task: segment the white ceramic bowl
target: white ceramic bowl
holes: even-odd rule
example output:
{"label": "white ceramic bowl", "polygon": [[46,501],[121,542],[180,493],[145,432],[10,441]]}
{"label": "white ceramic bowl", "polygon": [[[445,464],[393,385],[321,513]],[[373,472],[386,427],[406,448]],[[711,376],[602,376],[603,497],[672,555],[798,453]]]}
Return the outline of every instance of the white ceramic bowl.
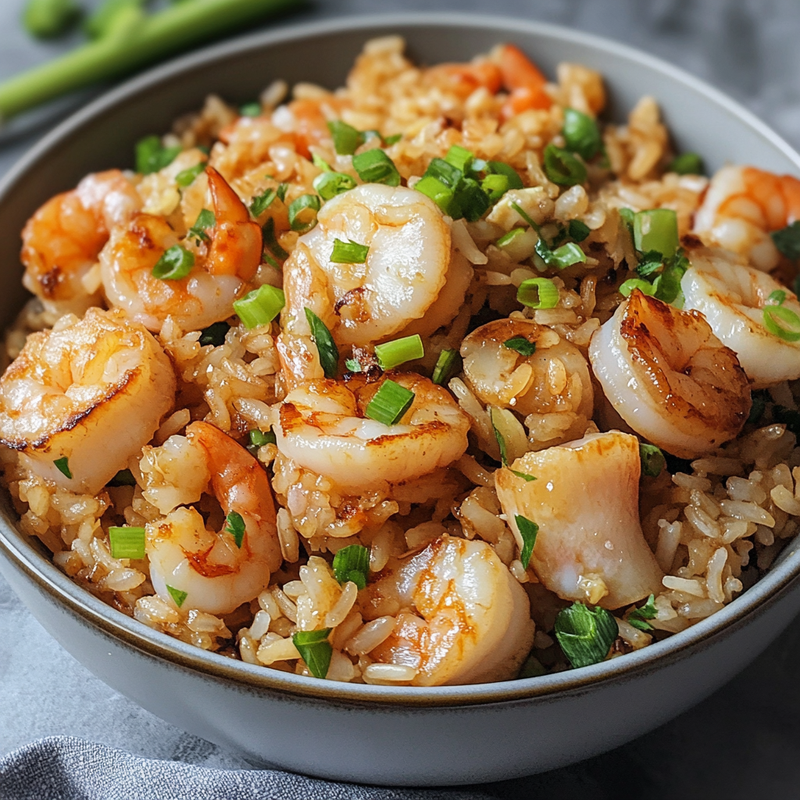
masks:
{"label": "white ceramic bowl", "polygon": [[[15,512],[3,497],[0,570],[45,628],[74,656],[108,684],[171,723],[260,762],[327,778],[402,785],[453,784],[505,779],[561,766],[622,744],[670,719],[716,689],[759,654],[800,611],[800,556],[793,541],[769,574],[718,614],[669,639],[613,661],[546,677],[475,686],[418,688],[336,684],[255,667],[207,653],[157,633],[113,610],[76,586],[53,565],[41,547],[17,531]],[[86,172],[131,164],[134,142],[144,135],[166,131],[174,117],[200,106],[206,94],[214,91],[233,101],[248,101],[275,77],[339,86],[365,39],[394,32],[406,37],[412,57],[426,63],[468,59],[502,41],[518,43],[550,75],[559,61],[578,61],[599,70],[608,82],[611,116],[621,119],[643,93],[656,96],[679,149],[700,152],[713,170],[727,161],[753,164],[777,172],[800,172],[800,158],[778,137],[736,104],[675,68],[616,43],[546,25],[473,16],[416,14],[301,26],[239,40],[198,53],[151,72],[98,100],[56,129],[19,164],[0,186],[0,254],[5,290],[0,296],[0,319],[8,325],[24,301],[18,265],[19,232],[30,213],[54,193],[73,187]]]}

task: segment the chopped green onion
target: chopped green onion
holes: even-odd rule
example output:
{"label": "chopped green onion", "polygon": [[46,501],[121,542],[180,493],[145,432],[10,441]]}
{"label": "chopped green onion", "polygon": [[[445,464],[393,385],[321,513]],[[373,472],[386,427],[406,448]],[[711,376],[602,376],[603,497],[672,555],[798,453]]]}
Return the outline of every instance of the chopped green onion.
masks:
{"label": "chopped green onion", "polygon": [[506,177],[508,181],[508,189],[522,189],[524,186],[523,182],[516,170],[507,163],[496,161],[488,161],[486,169],[492,174],[502,175]]}
{"label": "chopped green onion", "polygon": [[[309,194],[304,194],[297,198],[289,205],[288,210],[289,223],[292,230],[300,232],[305,232],[316,226],[316,213],[320,208],[320,199],[317,195]],[[307,211],[312,211],[311,215],[303,213]],[[300,214],[303,214],[304,219],[300,219]]]}
{"label": "chopped green onion", "polygon": [[579,220],[573,218],[568,225],[568,236],[576,242],[583,242],[591,232],[591,230],[586,224]]}
{"label": "chopped green onion", "polygon": [[323,159],[318,155],[316,153],[312,153],[312,162],[316,167],[324,172],[333,172],[332,167]]}
{"label": "chopped green onion", "polygon": [[527,569],[533,552],[539,528],[537,524],[523,516],[515,514],[515,522],[523,541],[523,545],[520,556],[520,560],[524,569]]}
{"label": "chopped green onion", "polygon": [[787,291],[778,289],[772,292],[768,297],[766,303],[769,305],[782,305],[785,301],[787,297]]}
{"label": "chopped green onion", "polygon": [[399,186],[401,177],[394,163],[388,155],[381,149],[372,149],[354,156],[351,163],[363,182],[368,183],[379,183],[391,186]]}
{"label": "chopped green onion", "polygon": [[559,300],[559,291],[551,279],[544,278],[534,278],[524,280],[520,285],[517,291],[517,300],[524,305],[534,309],[547,309],[557,307]]}
{"label": "chopped green onion", "polygon": [[203,161],[194,166],[180,172],[176,176],[176,184],[183,189],[189,186],[205,171],[206,165]]}
{"label": "chopped green onion", "polygon": [[180,590],[168,585],[166,587],[169,594],[175,603],[177,607],[181,607],[186,599],[188,592]]}
{"label": "chopped green onion", "polygon": [[400,133],[392,135],[383,138],[383,142],[384,146],[390,146],[400,141],[403,135]]}
{"label": "chopped green onion", "polygon": [[474,222],[480,219],[489,209],[491,205],[491,201],[489,197],[477,181],[471,178],[464,178],[459,184],[456,194],[456,200],[460,208],[461,215],[469,222]]}
{"label": "chopped green onion", "polygon": [[260,102],[254,101],[241,105],[239,108],[239,115],[247,117],[257,117],[261,115],[263,110]]}
{"label": "chopped green onion", "polygon": [[573,108],[567,108],[564,112],[564,125],[562,131],[565,141],[567,150],[577,153],[586,161],[590,160],[602,150],[603,144],[601,133],[595,120],[588,115]]}
{"label": "chopped green onion", "polygon": [[174,245],[164,252],[153,268],[151,274],[158,279],[167,280],[178,280],[186,277],[191,271],[195,262],[195,257],[193,253],[179,245]]}
{"label": "chopped green onion", "polygon": [[241,514],[235,511],[230,511],[226,518],[226,525],[224,530],[232,535],[236,544],[237,548],[241,548],[246,530],[245,522]]}
{"label": "chopped green onion", "polygon": [[251,448],[257,449],[268,444],[276,444],[276,437],[273,431],[264,432],[256,428],[249,431],[248,436],[249,442],[248,449]]}
{"label": "chopped green onion", "polygon": [[633,226],[634,244],[637,250],[644,253],[652,251],[659,253],[665,258],[672,258],[677,251],[679,244],[677,217],[676,211],[669,209],[660,208],[647,210],[635,213],[633,217]]}
{"label": "chopped green onion", "polygon": [[109,530],[109,537],[110,549],[112,557],[118,559],[124,558],[141,559],[145,557],[145,527],[126,526],[120,527],[111,526]]}
{"label": "chopped green onion", "polygon": [[356,180],[349,175],[343,173],[333,172],[323,172],[313,180],[313,187],[322,199],[326,201],[331,199],[335,196],[356,187]]}
{"label": "chopped green onion", "polygon": [[351,580],[360,590],[366,587],[370,555],[368,548],[361,545],[349,545],[336,552],[333,560],[332,567],[336,579],[341,585]]}
{"label": "chopped green onion", "polygon": [[576,244],[571,242],[563,245],[554,250],[550,249],[544,239],[540,237],[537,242],[535,248],[536,253],[547,266],[562,269],[573,265],[577,263],[582,263],[586,262],[586,256],[580,247]]}
{"label": "chopped green onion", "polygon": [[481,182],[481,188],[489,197],[490,203],[495,203],[510,189],[508,176],[501,174],[496,174],[492,173],[485,176]]}
{"label": "chopped green onion", "polygon": [[199,213],[195,223],[187,232],[187,238],[194,238],[199,245],[200,241],[209,241],[209,236],[205,231],[209,228],[213,227],[216,223],[216,219],[214,213],[208,209],[203,208]]}
{"label": "chopped green onion", "polygon": [[69,479],[73,479],[73,476],[68,463],[68,457],[65,456],[54,460],[53,462],[56,467],[63,475]]}
{"label": "chopped green onion", "polygon": [[631,236],[633,236],[633,228],[635,212],[629,208],[619,208],[618,213],[628,228],[630,232]]}
{"label": "chopped green onion", "polygon": [[123,469],[116,473],[109,483],[110,486],[136,486],[136,481],[132,473],[129,469]]}
{"label": "chopped green onion", "polygon": [[420,336],[416,334],[374,346],[375,354],[380,366],[384,371],[392,369],[406,362],[416,360],[424,357],[424,346]]}
{"label": "chopped green onion", "polygon": [[338,370],[339,352],[332,335],[327,327],[317,315],[310,309],[306,307],[305,314],[311,333],[312,339],[316,344],[322,368],[326,378],[332,379],[336,377]]}
{"label": "chopped green onion", "polygon": [[262,231],[263,243],[266,249],[276,256],[277,258],[284,259],[288,258],[289,254],[281,247],[277,240],[275,232],[275,218],[269,217],[262,227]]}
{"label": "chopped green onion", "polygon": [[629,297],[633,291],[638,290],[649,296],[654,296],[656,291],[654,286],[647,281],[640,279],[628,279],[621,284],[618,291],[625,297]]}
{"label": "chopped green onion", "polygon": [[535,476],[519,471],[509,468],[510,472],[517,477],[529,482],[533,481],[537,479]]}
{"label": "chopped green onion", "polygon": [[654,595],[651,593],[645,604],[639,608],[634,608],[628,615],[627,620],[633,627],[646,632],[652,630],[653,626],[649,624],[646,620],[652,619],[656,617],[657,611],[654,600]]}
{"label": "chopped green onion", "polygon": [[463,171],[447,161],[440,158],[433,158],[427,168],[424,176],[434,177],[443,183],[451,189],[455,191],[463,177]]}
{"label": "chopped green onion", "polygon": [[292,641],[309,670],[314,677],[322,679],[326,677],[329,668],[332,655],[332,647],[328,639],[331,629],[327,628],[321,630],[309,631],[299,631],[292,635]]}
{"label": "chopped green onion", "polygon": [[646,475],[650,477],[658,477],[666,466],[666,460],[660,448],[650,444],[640,443],[639,447],[642,471]]}
{"label": "chopped green onion", "polygon": [[493,431],[499,450],[501,463],[504,467],[508,467],[507,449],[505,439],[503,435],[496,425],[494,417],[494,409],[490,405],[489,410],[489,416]]}
{"label": "chopped green onion", "polygon": [[514,350],[524,356],[528,357],[534,354],[536,350],[536,343],[529,341],[526,337],[519,335],[504,341],[503,346],[508,349]]}
{"label": "chopped green onion", "polygon": [[455,191],[437,178],[426,174],[414,186],[413,188],[433,200],[441,209],[444,213],[453,216],[457,215],[450,213],[453,212]]}
{"label": "chopped green onion", "polygon": [[365,415],[369,418],[381,422],[386,425],[393,425],[399,422],[411,406],[415,397],[414,392],[387,378],[375,394],[365,409]]}
{"label": "chopped green onion", "polygon": [[577,602],[559,612],[555,621],[555,635],[563,651],[573,667],[577,668],[601,662],[606,658],[612,645],[618,634],[618,622],[608,611],[599,607],[591,609],[579,602]]}
{"label": "chopped green onion", "polygon": [[585,183],[587,177],[586,168],[582,162],[566,150],[559,148],[552,144],[548,144],[544,151],[544,171],[550,181],[561,186],[571,186]]}
{"label": "chopped green onion", "polygon": [[345,367],[349,372],[354,373],[359,373],[363,372],[361,364],[357,359],[351,358],[345,358]]}
{"label": "chopped green onion", "polygon": [[231,326],[225,321],[219,321],[202,330],[198,341],[201,346],[212,345],[216,347],[223,344],[227,333]]}
{"label": "chopped green onion", "polygon": [[702,158],[696,153],[689,152],[678,155],[667,168],[667,172],[674,172],[681,175],[693,174],[698,175],[704,174],[704,170]]}
{"label": "chopped green onion", "polygon": [[540,230],[540,226],[528,215],[526,211],[519,206],[516,202],[511,202],[510,205],[531,228],[537,232]]}
{"label": "chopped green onion", "polygon": [[327,122],[327,126],[333,138],[335,152],[339,155],[353,155],[358,147],[365,142],[365,136],[355,128],[340,120]]}
{"label": "chopped green onion", "polygon": [[345,242],[337,238],[334,242],[332,253],[329,260],[333,263],[350,264],[365,264],[370,247],[367,245],[363,245],[353,241]]}
{"label": "chopped green onion", "polygon": [[662,272],[655,280],[653,284],[655,290],[655,297],[665,302],[675,304],[681,306],[682,302],[676,304],[676,300],[681,296],[681,282],[683,277],[690,265],[689,261],[682,255],[667,263]]}
{"label": "chopped green onion", "polygon": [[285,201],[286,194],[288,190],[289,186],[287,183],[280,183],[277,189],[277,194],[279,199],[283,202]]}
{"label": "chopped green onion", "polygon": [[773,241],[778,250],[789,259],[796,260],[800,259],[800,221],[795,221],[786,227],[771,233]]}
{"label": "chopped green onion", "polygon": [[496,241],[496,246],[501,249],[504,249],[518,238],[526,233],[526,229],[522,228],[514,228],[506,233]]}
{"label": "chopped green onion", "polygon": [[250,292],[242,298],[233,302],[233,310],[239,317],[246,328],[250,329],[271,323],[278,315],[285,305],[285,295],[283,290],[265,283],[257,289]]}
{"label": "chopped green onion", "polygon": [[458,358],[458,351],[451,349],[443,349],[440,353],[433,371],[432,378],[432,382],[437,385],[444,385],[452,371]]}
{"label": "chopped green onion", "polygon": [[651,279],[661,270],[664,265],[664,259],[661,254],[655,251],[650,251],[643,254],[636,267],[636,271],[640,278],[645,279]]}
{"label": "chopped green onion", "polygon": [[144,138],[137,142],[135,149],[136,159],[136,171],[144,175],[157,172],[172,163],[182,150],[181,146],[164,147],[158,136],[153,135]]}
{"label": "chopped green onion", "polygon": [[449,149],[445,157],[445,161],[452,165],[463,173],[467,171],[472,164],[475,158],[475,154],[471,151],[459,145],[452,145]]}
{"label": "chopped green onion", "polygon": [[57,37],[68,30],[81,17],[81,9],[71,0],[28,0],[23,15],[23,23],[28,33],[37,38],[46,39]]}
{"label": "chopped green onion", "polygon": [[800,316],[795,312],[788,308],[772,305],[763,307],[763,323],[768,332],[785,341],[792,342],[800,341]]}
{"label": "chopped green onion", "polygon": [[253,198],[250,204],[249,209],[252,217],[256,219],[270,206],[277,196],[277,190],[273,188],[269,188],[263,193]]}

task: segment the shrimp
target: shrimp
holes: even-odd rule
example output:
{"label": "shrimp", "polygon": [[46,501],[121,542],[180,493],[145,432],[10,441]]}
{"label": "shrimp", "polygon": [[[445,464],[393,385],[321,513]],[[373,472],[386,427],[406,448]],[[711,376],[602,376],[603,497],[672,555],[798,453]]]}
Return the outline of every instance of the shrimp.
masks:
{"label": "shrimp", "polygon": [[701,312],[717,337],[735,352],[741,365],[754,387],[760,388],[800,377],[800,342],[784,340],[769,332],[764,326],[764,308],[773,291],[784,291],[787,297],[782,306],[800,315],[800,305],[796,296],[766,273],[743,265],[739,259],[722,250],[697,248],[689,252],[691,266],[683,276],[681,284],[685,299],[684,308]]}
{"label": "shrimp", "polygon": [[96,305],[99,298],[98,287],[87,286],[84,281],[97,262],[99,254],[114,227],[127,222],[142,206],[142,201],[134,185],[118,169],[86,176],[74,190],[57,195],[49,200],[34,213],[23,229],[21,258],[25,269],[23,283],[27,289],[41,298],[46,305],[62,312],[82,313],[91,305]]}
{"label": "shrimp", "polygon": [[164,218],[146,214],[135,215],[130,224],[115,231],[100,257],[103,286],[110,304],[125,311],[128,316],[153,331],[159,331],[169,315],[185,330],[199,330],[232,315],[232,302],[246,291],[260,264],[262,249],[261,231],[257,223],[250,221],[248,210],[233,190],[213,168],[207,167],[206,172],[215,221],[204,233],[209,241],[191,242],[191,235],[183,239],[180,246],[192,253],[195,262],[189,276],[175,280],[163,280],[152,276],[153,267],[168,249],[179,243],[179,237]]}
{"label": "shrimp", "polygon": [[[253,599],[269,585],[270,575],[278,569],[282,561],[273,497],[267,474],[255,458],[243,447],[213,425],[198,421],[187,426],[184,443],[171,442],[166,451],[189,451],[181,480],[195,488],[194,500],[199,502],[201,493],[196,487],[211,487],[228,521],[232,512],[239,513],[244,523],[244,536],[239,543],[227,527],[219,532],[208,531],[200,513],[192,507],[180,506],[170,511],[165,518],[146,525],[146,551],[150,564],[150,576],[157,594],[168,603],[217,615],[225,615]],[[143,473],[151,476],[160,470],[153,468],[154,453],[150,452],[143,457]],[[175,598],[185,592],[185,598],[179,603]]]}
{"label": "shrimp", "polygon": [[[346,385],[330,380],[311,381],[290,391],[279,409],[279,420],[274,427],[278,450],[308,470],[328,477],[345,489],[362,492],[390,483],[398,483],[427,474],[458,459],[466,451],[469,420],[446,390],[433,384],[429,379],[410,373],[388,373],[383,380],[371,383],[355,378]],[[365,410],[385,379],[389,378],[415,394],[412,405],[399,422],[389,425],[365,417]]]}
{"label": "shrimp", "polygon": [[769,233],[785,227],[800,218],[800,180],[790,175],[778,175],[747,166],[725,166],[713,176],[704,200],[695,217],[694,231],[706,244],[717,245],[745,257],[750,265],[762,271],[770,271],[779,263],[780,255]]}
{"label": "shrimp", "polygon": [[[287,373],[298,381],[320,378],[323,373],[314,360],[305,308],[309,308],[325,323],[338,344],[366,346],[411,332],[426,335],[451,321],[457,315],[472,277],[472,270],[464,256],[452,250],[450,230],[437,206],[422,193],[400,186],[394,188],[377,184],[363,184],[332,199],[319,212],[317,226],[298,240],[297,247],[284,265],[286,304],[281,320],[284,333],[278,344]],[[335,263],[331,259],[335,239],[369,246],[364,262],[355,264]]]}
{"label": "shrimp", "polygon": [[497,56],[504,86],[510,93],[502,109],[502,115],[506,119],[531,109],[549,109],[553,103],[546,91],[546,78],[536,65],[516,46],[507,44],[500,47]]}
{"label": "shrimp", "polygon": [[638,491],[640,471],[639,441],[637,437],[616,431],[588,435],[580,440],[524,455],[510,465],[514,471],[536,477],[532,481],[523,479],[509,469],[500,469],[494,474],[498,497],[520,548],[524,545],[517,517],[524,517],[539,526],[530,562],[541,582],[562,599],[585,602],[613,609],[633,603],[660,590],[663,574],[643,536],[638,513]]}
{"label": "shrimp", "polygon": [[164,415],[173,407],[177,383],[170,361],[154,337],[140,325],[126,320],[119,314],[90,307],[82,321],[65,315],[52,330],[31,334],[19,356],[0,379],[0,443],[19,452],[21,462],[34,473],[69,491],[97,494],[152,437]]}
{"label": "shrimp", "polygon": [[361,605],[366,620],[388,614],[396,615],[396,625],[389,637],[369,654],[373,662],[403,665],[417,670],[410,684],[423,686],[465,684],[507,680],[515,677],[533,642],[534,628],[527,594],[489,545],[481,540],[467,540],[444,535],[415,556],[398,561],[384,568],[381,578],[367,588],[367,602]]}
{"label": "shrimp", "polygon": [[734,352],[719,341],[702,315],[695,311],[684,312],[635,290],[592,338],[588,352],[594,373],[610,403],[631,428],[656,445],[679,457],[690,458],[710,451],[738,435],[747,419],[751,402],[747,378]]}

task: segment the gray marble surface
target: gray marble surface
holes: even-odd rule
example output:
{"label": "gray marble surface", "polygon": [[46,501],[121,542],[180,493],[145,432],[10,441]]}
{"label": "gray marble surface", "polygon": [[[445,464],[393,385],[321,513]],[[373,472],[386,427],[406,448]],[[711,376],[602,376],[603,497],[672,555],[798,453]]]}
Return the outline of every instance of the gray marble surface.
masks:
{"label": "gray marble surface", "polygon": [[[499,797],[593,798],[732,798],[797,797],[800,793],[800,692],[797,666],[800,661],[800,625],[796,624],[745,672],[700,705],[656,731],[620,749],[563,770],[482,788]],[[794,0],[495,0],[489,4],[480,0],[317,0],[289,21],[371,12],[437,8],[483,11],[553,22],[608,36],[661,57],[705,79],[748,106],[792,143],[800,148],[800,50],[796,46],[800,29],[800,5]],[[0,578],[0,754],[46,735],[67,734],[101,742],[134,754],[220,768],[249,768],[236,754],[191,736],[160,720],[102,684],[50,639]],[[1,0],[0,5],[0,80],[53,55],[62,45],[34,44],[23,34],[18,19],[25,0]],[[52,109],[42,116],[21,120],[0,134],[0,176],[60,115]]]}

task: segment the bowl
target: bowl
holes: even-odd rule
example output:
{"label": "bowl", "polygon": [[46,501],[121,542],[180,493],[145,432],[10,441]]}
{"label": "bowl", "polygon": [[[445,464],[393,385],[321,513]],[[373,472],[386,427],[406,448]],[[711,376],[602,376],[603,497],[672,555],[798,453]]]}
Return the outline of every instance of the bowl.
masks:
{"label": "bowl", "polygon": [[[237,751],[252,761],[325,778],[397,785],[463,784],[511,778],[561,766],[618,746],[665,722],[711,693],[757,656],[800,611],[800,552],[792,541],[767,575],[723,610],[683,632],[631,654],[601,664],[542,677],[470,686],[420,688],[338,684],[257,667],[205,652],[151,630],[99,601],[60,572],[38,544],[21,533],[8,496],[0,497],[0,570],[40,623],[78,660],[112,687],[177,727]],[[167,130],[176,116],[199,107],[210,91],[239,103],[250,99],[274,78],[338,86],[366,39],[391,33],[405,36],[411,57],[423,63],[468,59],[506,40],[524,48],[548,74],[563,59],[587,64],[603,73],[609,89],[611,118],[621,119],[643,93],[657,97],[678,149],[700,152],[711,170],[728,161],[753,164],[777,172],[800,172],[800,155],[745,110],[701,82],[665,63],[610,41],[548,25],[460,14],[369,17],[293,27],[240,39],[196,53],[145,74],[97,100],[54,130],[17,165],[0,186],[0,256],[6,288],[0,296],[0,320],[9,325],[24,301],[18,265],[19,233],[29,215],[54,193],[72,188],[85,173],[130,164],[134,143],[144,135]]]}

